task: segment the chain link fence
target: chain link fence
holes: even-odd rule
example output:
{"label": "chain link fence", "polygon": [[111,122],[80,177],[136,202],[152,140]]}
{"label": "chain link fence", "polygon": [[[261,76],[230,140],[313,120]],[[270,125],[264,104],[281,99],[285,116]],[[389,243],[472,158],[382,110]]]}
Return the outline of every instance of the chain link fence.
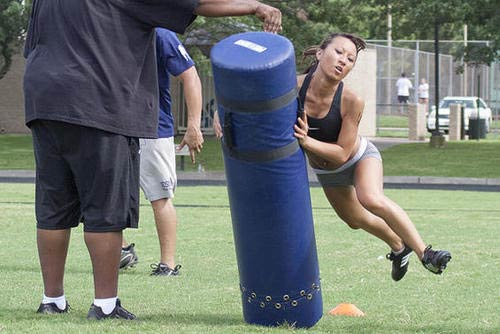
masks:
{"label": "chain link fence", "polygon": [[[409,103],[417,103],[418,98],[417,89],[422,78],[429,84],[429,100],[428,105],[429,109],[435,105],[435,65],[434,42],[417,40],[411,41],[394,41],[392,47],[388,47],[385,40],[368,40],[368,47],[376,49],[377,56],[377,134],[383,136],[404,136],[408,133],[407,106],[398,104],[396,82],[403,72],[412,83],[414,88],[410,92]],[[492,110],[493,118],[497,120],[493,124],[492,132],[499,132],[500,86],[500,67],[498,63],[490,65],[468,66],[460,61],[455,60],[451,53],[462,42],[456,41],[441,41],[440,45],[439,68],[439,100],[447,96],[479,96],[484,99]],[[489,43],[486,41],[468,41],[472,43]],[[460,74],[458,68],[464,68]]]}
{"label": "chain link fence", "polygon": [[[395,83],[403,71],[412,82],[414,88],[410,93],[409,103],[416,103],[418,99],[417,88],[423,77],[429,85],[429,108],[435,104],[435,57],[432,51],[434,47],[433,41],[394,41],[392,48],[385,45],[387,41],[368,40],[368,47],[376,49],[377,55],[377,135],[384,136],[406,137],[408,133],[407,106],[399,104],[397,100],[397,90]],[[474,67],[466,66],[463,73],[457,73],[457,68],[465,66],[460,61],[456,61],[451,54],[454,46],[458,41],[440,43],[441,52],[439,59],[440,78],[439,89],[439,96],[440,100],[447,96],[479,96],[484,99],[491,109],[494,120],[491,133],[496,133],[496,138],[500,137],[500,64],[496,63],[489,66],[483,65]],[[203,105],[201,125],[202,131],[209,135],[213,134],[213,116],[216,109],[216,104],[213,80],[211,74],[200,74],[203,90]],[[187,125],[187,111],[184,99],[181,82],[173,78],[171,86],[174,113],[177,133],[183,134]]]}

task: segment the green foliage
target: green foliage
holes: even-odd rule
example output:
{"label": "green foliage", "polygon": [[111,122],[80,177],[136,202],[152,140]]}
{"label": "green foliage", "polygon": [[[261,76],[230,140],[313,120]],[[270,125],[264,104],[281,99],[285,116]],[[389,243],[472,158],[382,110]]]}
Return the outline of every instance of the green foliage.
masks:
{"label": "green foliage", "polygon": [[261,24],[255,17],[249,16],[243,17],[208,18],[198,17],[189,28],[184,36],[179,36],[191,56],[195,61],[197,66],[197,70],[201,73],[207,74],[211,73],[209,58],[209,53],[212,46],[222,39],[236,33],[251,31],[261,30]]}
{"label": "green foliage", "polygon": [[464,51],[464,60],[470,64],[475,65],[473,64],[489,63],[500,60],[500,7],[497,0],[476,0],[474,4],[475,11],[469,13],[464,21],[468,24],[469,33],[471,38],[482,39],[491,41],[490,45],[486,46],[470,44]]}
{"label": "green foliage", "polygon": [[[468,40],[491,40],[490,45],[469,44],[466,49],[460,47],[453,50],[457,59],[464,57],[465,61],[471,65],[482,64],[487,64],[500,59],[500,36],[498,32],[500,28],[500,11],[497,0],[482,0],[474,1],[452,0],[436,0],[430,1],[410,0],[392,1],[393,25],[393,39],[434,39],[434,24],[440,24],[440,39],[463,40],[463,25],[468,24]],[[386,0],[375,0],[380,3],[387,2]]]}
{"label": "green foliage", "polygon": [[26,29],[28,16],[28,11],[22,0],[0,0],[0,79],[2,79],[9,69],[12,62],[12,56],[19,50],[23,40]]}
{"label": "green foliage", "polygon": [[[433,0],[429,1],[413,0],[390,1],[386,0],[295,0],[283,1],[272,0],[264,2],[282,9],[283,17],[283,35],[294,43],[299,72],[308,65],[300,62],[302,51],[309,46],[319,44],[328,33],[338,31],[354,33],[366,39],[387,39],[387,22],[388,4],[392,2],[393,27],[392,32],[393,39],[434,39],[433,25],[436,21],[440,23],[440,38],[462,40],[463,36],[463,24],[468,24],[469,39],[490,40],[489,45],[479,45],[471,44],[465,49],[459,46],[446,52],[453,52],[458,59],[464,56],[465,61],[472,65],[492,62],[500,58],[500,11],[497,0],[478,0],[474,1],[452,0]],[[211,46],[221,39],[237,32],[261,30],[262,25],[254,16],[217,18],[198,17],[189,29],[186,35],[182,37],[190,53],[199,66],[200,72],[209,73],[210,69],[208,58]],[[0,0],[0,79],[9,68],[13,53],[18,51],[27,25],[28,10],[22,6],[23,0]]]}
{"label": "green foliage", "polygon": [[[440,39],[463,40],[463,24],[469,24],[469,39],[492,40],[489,45],[470,44],[466,49],[459,45],[440,45],[449,53],[453,53],[457,59],[464,58],[470,65],[488,63],[500,57],[500,34],[498,34],[500,15],[497,0],[479,0],[474,2],[459,0],[434,0],[430,1],[412,0],[392,1],[392,39],[434,39],[434,22],[440,23]],[[298,70],[302,71],[308,64],[301,63],[301,55],[303,50],[312,45],[317,45],[329,32],[340,31],[354,33],[366,39],[387,39],[387,28],[388,0],[292,0],[288,1],[265,1],[279,8],[283,15],[283,35],[294,43]],[[261,24],[254,17],[240,17],[238,18],[210,19],[198,18],[187,36],[204,36],[204,41],[214,44],[222,38],[237,32],[261,29]],[[208,56],[209,47],[204,47],[203,55]]]}

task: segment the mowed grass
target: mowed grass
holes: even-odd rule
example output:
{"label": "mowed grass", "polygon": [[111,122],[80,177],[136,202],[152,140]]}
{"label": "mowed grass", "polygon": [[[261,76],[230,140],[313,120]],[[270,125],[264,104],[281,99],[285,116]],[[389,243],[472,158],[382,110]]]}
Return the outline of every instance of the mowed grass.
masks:
{"label": "mowed grass", "polygon": [[500,178],[500,141],[488,140],[476,141],[447,142],[444,148],[434,148],[430,147],[429,143],[412,143],[394,146],[386,149],[381,152],[384,163],[384,175],[389,176],[407,175],[410,176],[434,176],[457,177],[492,178]]}
{"label": "mowed grass", "polygon": [[[500,178],[500,140],[470,140],[472,141],[447,142],[445,148],[441,149],[431,148],[429,143],[413,143],[397,145],[386,149],[381,152],[384,162],[384,175],[389,176],[432,176],[455,177],[490,178]],[[34,165],[31,140],[31,136],[21,135],[0,135],[0,169],[34,169]],[[192,164],[188,156],[184,157],[185,171],[196,171],[200,167],[206,171],[223,171],[224,167],[220,141],[213,137],[206,136],[202,153],[197,155],[196,163]],[[181,157],[177,155],[177,166],[179,171]],[[180,142],[181,138],[177,137],[175,142]]]}
{"label": "mowed grass", "polygon": [[[393,282],[390,277],[390,264],[384,257],[389,249],[384,243],[364,232],[351,230],[342,223],[329,206],[319,188],[311,189],[318,252],[322,282],[324,316],[311,330],[294,330],[285,327],[270,328],[248,325],[243,321],[237,268],[226,187],[182,187],[177,190],[175,201],[179,218],[178,237],[178,262],[183,266],[179,277],[149,277],[149,264],[158,261],[158,247],[151,209],[146,202],[142,202],[139,230],[126,230],[126,238],[136,244],[140,262],[136,268],[121,273],[119,294],[124,306],[136,313],[140,320],[135,322],[116,321],[88,322],[85,317],[93,297],[92,270],[80,227],[73,231],[66,268],[65,293],[72,307],[71,314],[44,317],[35,313],[43,293],[35,239],[33,184],[0,184],[0,259],[0,333],[276,333],[500,333],[500,290],[497,285],[500,274],[500,222],[500,193],[450,191],[388,190],[387,195],[398,202],[409,214],[426,242],[451,251],[454,258],[443,275],[437,276],[424,269],[413,254],[407,276],[400,282]],[[341,302],[353,303],[366,313],[364,318],[333,317],[326,313]],[[259,262],[266,259],[255,259],[255,270],[259,270]]]}
{"label": "mowed grass", "polygon": [[[32,139],[30,135],[8,134],[0,134],[0,170],[33,170],[35,167]],[[204,146],[202,152],[197,155],[195,164],[192,163],[189,156],[184,156],[184,165],[186,171],[193,171],[198,170],[199,163],[204,170],[223,170],[222,154],[220,145],[220,141],[213,137],[206,136]],[[181,163],[181,157],[177,155],[177,164],[179,170]],[[175,138],[175,142],[178,144],[183,140],[181,136]]]}
{"label": "mowed grass", "polygon": [[32,138],[30,135],[20,135],[2,134],[0,137],[0,169],[20,169],[33,170],[35,167]]}
{"label": "mowed grass", "polygon": [[404,128],[408,127],[408,116],[404,115],[377,115],[377,127],[381,127],[400,128]]}

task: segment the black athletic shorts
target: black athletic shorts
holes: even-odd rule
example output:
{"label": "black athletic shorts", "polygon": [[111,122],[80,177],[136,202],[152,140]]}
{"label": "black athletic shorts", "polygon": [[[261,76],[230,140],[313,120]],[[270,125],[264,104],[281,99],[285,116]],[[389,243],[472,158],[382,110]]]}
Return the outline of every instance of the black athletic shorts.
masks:
{"label": "black athletic shorts", "polygon": [[36,195],[35,204],[37,227],[41,229],[53,230],[66,229],[78,226],[79,222],[83,222],[85,232],[103,232],[120,231],[128,227],[138,227],[139,192],[139,146],[138,139],[87,127],[57,121],[37,120],[30,124],[32,132],[36,165]]}
{"label": "black athletic shorts", "polygon": [[408,103],[409,97],[410,96],[404,96],[398,95],[398,102],[401,103],[405,104]]}

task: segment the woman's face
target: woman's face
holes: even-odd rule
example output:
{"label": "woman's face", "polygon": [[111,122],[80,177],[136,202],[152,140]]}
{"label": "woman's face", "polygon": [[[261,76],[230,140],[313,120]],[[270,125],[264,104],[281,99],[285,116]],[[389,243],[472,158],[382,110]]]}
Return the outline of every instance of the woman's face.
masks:
{"label": "woman's face", "polygon": [[319,62],[319,65],[327,77],[337,80],[342,80],[352,69],[355,63],[357,57],[356,46],[352,41],[345,37],[336,36],[324,50],[322,49],[318,50],[316,56]]}

